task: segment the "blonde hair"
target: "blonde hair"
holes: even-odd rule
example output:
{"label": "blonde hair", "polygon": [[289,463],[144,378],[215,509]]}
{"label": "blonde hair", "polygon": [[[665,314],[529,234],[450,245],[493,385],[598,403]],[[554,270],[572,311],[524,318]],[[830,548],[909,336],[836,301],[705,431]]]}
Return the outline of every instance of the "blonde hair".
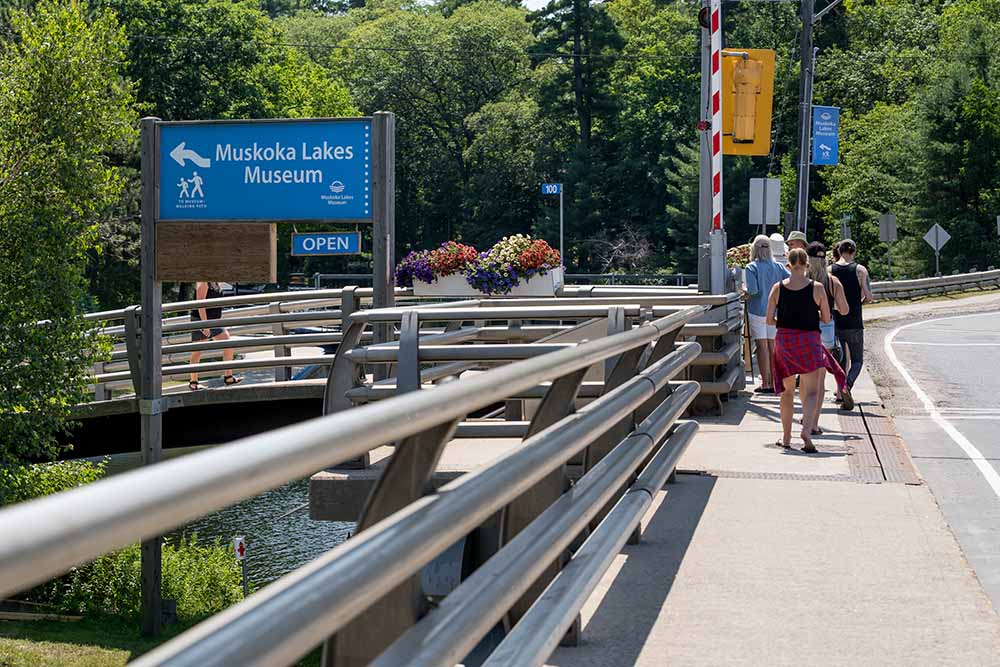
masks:
{"label": "blonde hair", "polygon": [[757,235],[751,244],[750,255],[750,261],[765,260],[772,260],[773,258],[769,237],[763,235]]}
{"label": "blonde hair", "polygon": [[807,266],[809,265],[807,252],[799,247],[791,250],[788,254],[787,258],[789,266]]}
{"label": "blonde hair", "polygon": [[813,280],[822,284],[826,292],[829,294],[831,293],[830,277],[828,273],[825,259],[817,257],[808,257],[808,276]]}

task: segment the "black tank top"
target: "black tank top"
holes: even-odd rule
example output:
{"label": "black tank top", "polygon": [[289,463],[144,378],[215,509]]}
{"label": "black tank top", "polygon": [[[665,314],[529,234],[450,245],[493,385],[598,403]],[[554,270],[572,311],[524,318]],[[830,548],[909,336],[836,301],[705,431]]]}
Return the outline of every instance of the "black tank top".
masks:
{"label": "black tank top", "polygon": [[845,298],[849,307],[848,315],[835,314],[836,327],[843,330],[850,329],[863,329],[862,306],[862,291],[857,272],[857,263],[853,262],[847,265],[833,264],[832,272],[840,281],[843,286]]}
{"label": "black tank top", "polygon": [[[206,295],[206,299],[214,299],[223,297],[224,295],[218,282],[207,282],[208,289]],[[212,308],[206,308],[206,315],[208,320],[212,320],[221,319],[222,315],[222,307],[214,307]],[[190,311],[190,319],[199,321],[202,319],[200,315],[199,309],[194,309]]]}
{"label": "black tank top", "polygon": [[780,285],[777,309],[777,327],[780,328],[807,331],[819,331],[820,318],[819,309],[814,298],[813,293],[815,282],[811,280],[808,285],[798,290],[789,289],[783,281]]}

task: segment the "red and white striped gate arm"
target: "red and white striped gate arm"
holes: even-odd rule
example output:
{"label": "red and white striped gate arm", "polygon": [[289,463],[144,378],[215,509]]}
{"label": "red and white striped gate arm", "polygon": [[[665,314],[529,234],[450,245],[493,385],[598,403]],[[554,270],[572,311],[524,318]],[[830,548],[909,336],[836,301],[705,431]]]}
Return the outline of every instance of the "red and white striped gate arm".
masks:
{"label": "red and white striped gate arm", "polygon": [[723,163],[722,140],[722,118],[721,105],[722,67],[721,8],[721,0],[710,0],[710,58],[711,68],[710,87],[712,111],[711,120],[712,144],[712,230],[723,230],[722,191],[722,169]]}

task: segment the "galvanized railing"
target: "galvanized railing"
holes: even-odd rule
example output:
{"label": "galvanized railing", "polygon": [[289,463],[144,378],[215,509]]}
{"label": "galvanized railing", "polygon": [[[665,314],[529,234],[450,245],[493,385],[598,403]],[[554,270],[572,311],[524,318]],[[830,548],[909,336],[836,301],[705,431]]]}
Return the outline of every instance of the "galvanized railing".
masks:
{"label": "galvanized railing", "polygon": [[[292,348],[304,346],[333,346],[340,342],[339,326],[343,317],[371,303],[373,290],[369,288],[346,287],[341,289],[245,295],[204,300],[164,304],[163,343],[164,376],[185,375],[191,373],[217,374],[227,370],[274,368],[274,381],[290,380]],[[138,386],[139,328],[139,308],[134,306],[124,309],[87,314],[86,319],[100,324],[100,331],[114,339],[115,347],[110,359],[98,363],[93,370],[94,400],[107,400],[115,389],[133,389]],[[194,330],[226,327],[233,337],[228,340],[191,341],[190,336]],[[225,348],[242,353],[273,351],[273,358],[217,362]],[[191,319],[186,313],[196,308],[224,308],[222,318],[199,321]],[[329,365],[332,356],[293,357],[295,366]],[[410,301],[410,290],[397,290],[396,298],[403,302]],[[202,353],[203,362],[190,365],[191,353]],[[292,333],[293,328],[321,328],[320,332]]]}
{"label": "galvanized railing", "polygon": [[[273,369],[275,382],[292,380],[292,367],[309,368],[309,377],[319,378],[335,362],[332,354],[292,356],[293,347],[321,346],[328,350],[339,349],[345,338],[342,323],[371,303],[372,290],[349,286],[341,289],[246,295],[208,300],[165,304],[163,328],[163,377],[170,378],[192,374],[221,374],[226,371]],[[714,308],[701,319],[715,322],[725,318],[736,302],[736,294],[720,296],[699,295],[683,288],[644,286],[583,286],[566,286],[558,298],[517,299],[507,298],[485,298],[439,304],[424,302],[415,308],[521,308],[550,307],[553,314],[566,307],[604,307],[627,302],[647,313],[653,308],[707,303]],[[89,320],[101,323],[101,330],[118,341],[110,359],[96,364],[93,377],[94,399],[99,401],[111,398],[115,390],[123,390],[126,397],[139,383],[139,326],[138,307],[87,315]],[[734,372],[737,350],[732,329],[692,326],[685,335],[696,336],[706,353],[697,360],[691,376],[703,383],[703,393],[714,397],[704,402],[720,412],[723,398],[740,385]],[[564,322],[576,320],[569,313],[562,321],[544,326],[521,322],[521,318],[499,318],[490,327],[465,327],[466,334],[451,333],[443,341],[475,340],[480,343],[532,342],[567,328]],[[198,329],[227,327],[233,337],[227,340],[190,341],[190,334]],[[185,313],[193,308],[226,307],[220,320],[192,321]],[[374,341],[373,329],[368,326],[351,333],[349,349]],[[221,361],[221,352],[227,348],[239,353],[273,351],[272,355]],[[378,368],[384,364],[376,359],[392,352],[381,351],[364,360],[366,365]],[[406,303],[417,303],[408,290],[397,290],[396,300]],[[388,336],[399,336],[400,317],[394,316],[384,321],[394,325]],[[394,393],[382,384],[372,391],[382,397]],[[190,363],[192,352],[202,355],[198,364]],[[294,330],[308,327],[318,330],[302,333]],[[448,326],[461,326],[461,322],[453,318]]]}
{"label": "galvanized railing", "polygon": [[[567,281],[598,284],[619,285],[642,284],[650,285],[671,286],[696,287],[697,274],[623,274],[607,273],[593,274],[580,273],[564,275]],[[334,282],[354,284],[370,284],[373,279],[372,274],[343,274],[321,273],[317,272],[312,275],[312,287],[317,290],[322,289],[325,282]]]}
{"label": "galvanized railing", "polygon": [[[359,519],[357,534],[325,555],[283,577],[238,604],[139,658],[135,665],[288,665],[325,640],[326,665],[454,665],[477,646],[490,654],[488,665],[539,665],[576,620],[579,609],[618,550],[636,531],[641,518],[696,431],[694,422],[675,423],[699,392],[696,382],[671,382],[702,353],[698,343],[677,343],[677,337],[707,307],[689,306],[601,338],[554,349],[430,388],[419,375],[420,346],[410,343],[419,317],[403,314],[403,337],[397,355],[402,395],[161,463],[0,511],[0,597],[24,590],[113,549],[165,533],[196,518],[393,442],[397,444]],[[443,449],[466,416],[539,386],[546,388],[520,444],[492,463],[428,493],[428,483]],[[420,570],[493,520],[493,543],[481,539],[467,564],[469,574],[432,609],[421,586]],[[579,391],[590,368],[609,368],[599,396],[577,410]],[[583,453],[586,472],[570,487],[565,463]],[[498,627],[510,631],[499,645],[481,642]]]}
{"label": "galvanized railing", "polygon": [[1000,269],[987,271],[919,279],[876,282],[872,283],[872,292],[877,299],[909,299],[941,294],[956,293],[973,290],[996,289],[1000,284]]}

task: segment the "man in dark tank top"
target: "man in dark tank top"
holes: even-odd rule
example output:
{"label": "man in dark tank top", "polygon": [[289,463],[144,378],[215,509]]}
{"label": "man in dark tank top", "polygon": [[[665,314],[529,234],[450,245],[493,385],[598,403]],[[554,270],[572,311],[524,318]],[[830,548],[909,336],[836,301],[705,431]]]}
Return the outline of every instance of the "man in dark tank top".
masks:
{"label": "man in dark tank top", "polygon": [[864,358],[864,327],[862,313],[862,304],[869,303],[874,299],[870,289],[870,278],[867,268],[855,261],[857,247],[853,240],[847,239],[840,242],[838,246],[840,257],[832,266],[831,272],[842,283],[849,310],[845,316],[835,312],[836,336],[845,350],[845,359],[850,358],[850,365],[847,374],[847,389],[843,394],[843,408],[847,410],[853,409],[854,403],[850,391],[861,371]]}

